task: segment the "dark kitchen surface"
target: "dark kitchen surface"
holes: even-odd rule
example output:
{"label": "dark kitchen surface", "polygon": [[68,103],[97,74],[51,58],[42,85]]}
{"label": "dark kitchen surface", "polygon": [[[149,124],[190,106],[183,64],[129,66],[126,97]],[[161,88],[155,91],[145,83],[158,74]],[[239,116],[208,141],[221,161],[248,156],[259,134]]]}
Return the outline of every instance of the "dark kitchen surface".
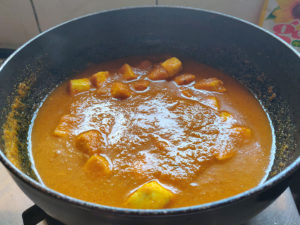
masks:
{"label": "dark kitchen surface", "polygon": [[[296,203],[300,211],[300,171],[298,171],[291,183],[290,189],[288,188],[275,202],[262,212],[252,219],[243,225],[282,225],[280,224],[289,225],[300,225],[300,219],[299,214],[297,210]],[[23,213],[24,225],[29,225],[38,224],[39,221],[44,218],[47,218],[48,225],[61,225],[61,223],[56,222],[41,211],[38,207],[34,206],[35,207],[30,208]],[[9,49],[0,49],[0,66],[5,58],[9,56],[13,51]]]}

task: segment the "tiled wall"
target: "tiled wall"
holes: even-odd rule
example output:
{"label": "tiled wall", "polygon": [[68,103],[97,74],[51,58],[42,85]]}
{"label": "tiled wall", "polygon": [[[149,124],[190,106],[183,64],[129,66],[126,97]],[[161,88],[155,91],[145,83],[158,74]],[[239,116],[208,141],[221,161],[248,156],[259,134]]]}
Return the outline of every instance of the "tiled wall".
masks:
{"label": "tiled wall", "polygon": [[21,44],[35,35],[39,33],[34,16],[33,12],[32,7],[29,0],[0,0],[0,47],[15,47]]}
{"label": "tiled wall", "polygon": [[40,27],[42,31],[62,22],[72,19],[72,18],[99,11],[104,10],[123,7],[133,6],[150,5],[155,5],[155,0],[33,0],[37,14],[40,23]]}
{"label": "tiled wall", "polygon": [[40,32],[45,30],[55,25],[70,19],[90,13],[110,9],[130,6],[153,5],[179,5],[202,8],[212,10],[223,12],[256,23],[264,0],[0,0],[0,47],[10,47],[15,48]]}
{"label": "tiled wall", "polygon": [[190,7],[201,8],[217,11],[247,20],[254,23],[257,23],[264,0],[159,0],[159,4],[164,5],[181,5]]}

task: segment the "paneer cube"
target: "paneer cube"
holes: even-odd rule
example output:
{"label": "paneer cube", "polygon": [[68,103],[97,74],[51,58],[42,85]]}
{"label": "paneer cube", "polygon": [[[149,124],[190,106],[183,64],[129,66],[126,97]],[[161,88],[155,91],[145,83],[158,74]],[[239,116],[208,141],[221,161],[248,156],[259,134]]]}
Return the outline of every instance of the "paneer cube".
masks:
{"label": "paneer cube", "polygon": [[135,79],[138,77],[133,71],[130,65],[128,64],[124,64],[120,69],[119,71],[122,75],[123,73],[123,79],[127,80],[127,81]]}
{"label": "paneer cube", "polygon": [[95,154],[91,156],[85,164],[84,167],[85,171],[98,175],[107,175],[111,173],[110,165],[108,161],[105,157]]}
{"label": "paneer cube", "polygon": [[168,73],[163,67],[158,65],[159,66],[154,67],[148,74],[149,75],[147,75],[149,79],[154,80],[165,80],[169,78],[169,74]]}
{"label": "paneer cube", "polygon": [[249,141],[252,136],[252,132],[250,128],[239,126],[232,128],[232,136],[233,136],[239,139],[241,143],[245,143],[245,142]]}
{"label": "paneer cube", "polygon": [[88,130],[78,135],[75,140],[76,147],[81,150],[81,151],[90,155],[92,155],[100,152],[104,145],[104,140],[100,132],[96,130]]}
{"label": "paneer cube", "polygon": [[219,103],[216,97],[214,96],[208,96],[208,97],[201,101],[201,103],[216,110],[219,110],[220,106],[219,107]]}
{"label": "paneer cube", "polygon": [[149,85],[150,85],[150,81],[146,80],[140,80],[135,82],[134,81],[133,86],[136,91],[142,91],[146,90]]}
{"label": "paneer cube", "polygon": [[169,202],[170,202],[174,195],[171,191],[167,189],[154,180],[150,182],[143,185],[139,188],[132,194],[129,197],[127,201],[127,206],[131,208],[140,209],[160,209],[166,207]]}
{"label": "paneer cube", "polygon": [[75,94],[81,92],[87,91],[89,90],[91,86],[90,81],[88,78],[83,78],[81,79],[76,79],[70,80],[69,86],[69,90],[71,94]]}
{"label": "paneer cube", "polygon": [[109,71],[102,71],[98,72],[94,74],[90,77],[90,80],[94,86],[98,88],[102,86],[105,81],[106,81],[109,76]]}
{"label": "paneer cube", "polygon": [[183,74],[179,76],[175,77],[174,81],[179,85],[186,85],[191,83],[195,80],[196,76],[195,75],[186,73],[187,74]]}
{"label": "paneer cube", "polygon": [[227,148],[227,149],[219,151],[218,150],[214,151],[214,155],[216,159],[221,160],[226,160],[232,158],[235,153],[235,151],[231,148]]}
{"label": "paneer cube", "polygon": [[161,64],[161,65],[168,73],[171,78],[173,76],[182,70],[182,63],[178,58],[174,57],[168,59],[162,63]]}
{"label": "paneer cube", "polygon": [[220,112],[220,116],[223,122],[227,121],[228,119],[233,118],[231,114],[225,111],[221,111],[223,112]]}
{"label": "paneer cube", "polygon": [[53,134],[58,137],[64,137],[68,135],[73,126],[75,126],[77,121],[77,118],[71,115],[64,115],[60,120],[60,121],[58,125],[55,129]]}
{"label": "paneer cube", "polygon": [[220,80],[216,78],[207,78],[209,79],[204,79],[199,81],[195,83],[194,87],[197,89],[201,89],[211,91],[221,92],[225,92],[226,90],[226,88],[224,86],[223,81]]}
{"label": "paneer cube", "polygon": [[114,82],[112,85],[111,91],[111,95],[115,98],[120,99],[125,99],[131,96],[131,91],[128,85],[124,83],[118,82]]}

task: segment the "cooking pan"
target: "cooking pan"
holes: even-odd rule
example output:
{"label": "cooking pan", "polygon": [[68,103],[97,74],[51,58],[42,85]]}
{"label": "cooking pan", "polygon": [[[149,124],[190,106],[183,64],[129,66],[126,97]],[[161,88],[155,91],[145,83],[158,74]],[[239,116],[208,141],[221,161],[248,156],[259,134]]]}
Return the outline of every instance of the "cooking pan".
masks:
{"label": "cooking pan", "polygon": [[[42,33],[19,48],[0,68],[0,124],[1,130],[0,159],[16,182],[28,197],[47,213],[61,222],[73,225],[94,224],[165,224],[240,224],[260,212],[279,196],[288,185],[289,181],[300,165],[300,132],[300,61],[298,53],[278,38],[266,31],[245,21],[218,13],[198,9],[174,7],[137,7],[101,12],[72,20]],[[260,102],[268,115],[272,124],[275,139],[274,144],[276,151],[268,178],[255,188],[235,196],[215,202],[195,206],[173,209],[147,210],[124,209],[95,204],[72,198],[56,192],[41,184],[35,171],[30,152],[30,143],[27,139],[34,114],[45,97],[61,82],[92,64],[128,56],[162,54],[167,54],[190,58],[209,65],[231,75],[248,88]]]}

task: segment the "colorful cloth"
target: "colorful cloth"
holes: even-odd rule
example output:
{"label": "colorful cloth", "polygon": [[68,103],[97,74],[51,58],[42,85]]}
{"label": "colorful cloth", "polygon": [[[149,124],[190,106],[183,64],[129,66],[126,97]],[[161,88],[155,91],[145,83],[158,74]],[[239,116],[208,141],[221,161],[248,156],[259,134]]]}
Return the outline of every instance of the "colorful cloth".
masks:
{"label": "colorful cloth", "polygon": [[265,0],[264,6],[260,16],[259,25],[274,33],[276,35],[280,37],[294,47],[300,52],[300,0]]}

